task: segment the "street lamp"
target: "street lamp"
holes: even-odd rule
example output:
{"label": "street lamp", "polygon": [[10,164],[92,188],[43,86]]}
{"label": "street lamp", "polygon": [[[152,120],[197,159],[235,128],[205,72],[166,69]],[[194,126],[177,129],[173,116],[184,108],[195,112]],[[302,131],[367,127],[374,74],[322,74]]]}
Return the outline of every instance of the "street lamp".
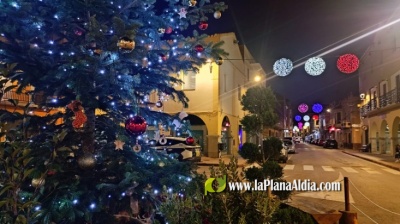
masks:
{"label": "street lamp", "polygon": [[258,76],[255,76],[254,80],[255,82],[259,82],[261,80],[261,76],[260,75],[256,75]]}

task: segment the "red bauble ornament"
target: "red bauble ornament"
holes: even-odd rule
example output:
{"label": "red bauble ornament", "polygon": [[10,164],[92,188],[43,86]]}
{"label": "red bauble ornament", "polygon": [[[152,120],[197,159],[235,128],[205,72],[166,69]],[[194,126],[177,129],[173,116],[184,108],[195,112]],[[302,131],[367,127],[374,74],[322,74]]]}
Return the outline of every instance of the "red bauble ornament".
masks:
{"label": "red bauble ornament", "polygon": [[208,23],[205,21],[201,21],[198,27],[200,28],[198,29],[205,30],[208,28]]}
{"label": "red bauble ornament", "polygon": [[167,60],[167,56],[163,54],[160,54],[160,57],[162,61],[166,61]]}
{"label": "red bauble ornament", "polygon": [[80,36],[83,34],[83,31],[78,29],[77,28],[74,32],[75,35]]}
{"label": "red bauble ornament", "polygon": [[186,140],[186,144],[190,145],[194,144],[195,141],[193,137],[189,136],[191,137],[187,137]]}
{"label": "red bauble ornament", "polygon": [[167,27],[165,30],[166,35],[167,34],[171,34],[173,30],[172,27]]}
{"label": "red bauble ornament", "polygon": [[52,176],[56,174],[56,171],[54,170],[49,170],[47,173],[48,176]]}
{"label": "red bauble ornament", "polygon": [[136,136],[143,134],[146,130],[147,128],[147,124],[144,118],[140,116],[134,116],[134,117],[127,119],[125,123],[125,129],[129,135]]}
{"label": "red bauble ornament", "polygon": [[337,62],[337,66],[340,71],[344,73],[349,74],[354,72],[358,69],[359,65],[359,59],[353,54],[346,54],[339,57]]}
{"label": "red bauble ornament", "polygon": [[319,116],[317,115],[313,115],[312,118],[314,120],[318,120],[319,118]]}
{"label": "red bauble ornament", "polygon": [[196,45],[195,47],[195,51],[199,53],[204,51],[204,47],[201,45]]}

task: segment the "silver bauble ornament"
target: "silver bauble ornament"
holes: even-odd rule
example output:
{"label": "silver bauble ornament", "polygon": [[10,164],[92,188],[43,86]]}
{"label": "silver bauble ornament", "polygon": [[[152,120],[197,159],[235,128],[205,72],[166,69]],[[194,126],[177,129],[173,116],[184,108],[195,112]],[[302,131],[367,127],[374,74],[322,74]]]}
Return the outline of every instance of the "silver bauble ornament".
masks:
{"label": "silver bauble ornament", "polygon": [[214,11],[214,18],[217,19],[221,18],[222,14],[220,11],[216,11],[215,13]]}

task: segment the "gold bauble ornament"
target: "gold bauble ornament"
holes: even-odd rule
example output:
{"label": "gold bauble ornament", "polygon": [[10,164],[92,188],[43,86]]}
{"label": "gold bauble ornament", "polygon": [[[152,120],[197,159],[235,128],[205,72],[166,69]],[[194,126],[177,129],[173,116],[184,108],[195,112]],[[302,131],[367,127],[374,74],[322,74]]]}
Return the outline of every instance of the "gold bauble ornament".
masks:
{"label": "gold bauble ornament", "polygon": [[38,188],[42,187],[42,185],[43,187],[45,183],[45,179],[41,178],[33,178],[31,183],[33,187]]}
{"label": "gold bauble ornament", "polygon": [[135,47],[135,42],[131,39],[127,37],[121,37],[119,41],[117,45],[118,45],[119,48],[122,52],[127,53],[131,52]]}
{"label": "gold bauble ornament", "polygon": [[85,169],[85,170],[94,168],[96,164],[96,160],[93,154],[89,153],[85,153],[85,154],[79,157],[77,161],[78,164],[80,168]]}

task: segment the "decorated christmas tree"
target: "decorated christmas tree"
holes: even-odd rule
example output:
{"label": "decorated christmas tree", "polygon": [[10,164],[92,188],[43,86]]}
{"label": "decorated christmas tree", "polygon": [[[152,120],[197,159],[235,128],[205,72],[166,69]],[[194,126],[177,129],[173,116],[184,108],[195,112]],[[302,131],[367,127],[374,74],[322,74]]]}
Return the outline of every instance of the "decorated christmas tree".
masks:
{"label": "decorated christmas tree", "polygon": [[[0,177],[0,223],[150,223],[166,221],[158,209],[163,200],[161,192],[167,192],[178,197],[188,197],[191,191],[188,187],[193,177],[190,163],[179,162],[173,157],[156,151],[147,144],[150,137],[148,126],[154,126],[155,137],[160,138],[159,127],[176,129],[176,122],[185,131],[182,120],[182,114],[165,115],[159,108],[165,98],[180,101],[185,106],[189,103],[183,92],[174,87],[182,81],[174,74],[190,70],[195,71],[209,59],[216,59],[225,54],[221,48],[222,43],[207,42],[207,35],[201,33],[208,27],[208,16],[219,18],[227,6],[222,3],[211,3],[207,0],[168,0],[162,1],[146,0],[1,0],[0,8],[0,60],[2,64],[0,85],[3,108],[0,113],[2,141],[0,145],[1,172]],[[30,96],[25,104],[19,96]],[[158,96],[155,103],[149,96]]]}

